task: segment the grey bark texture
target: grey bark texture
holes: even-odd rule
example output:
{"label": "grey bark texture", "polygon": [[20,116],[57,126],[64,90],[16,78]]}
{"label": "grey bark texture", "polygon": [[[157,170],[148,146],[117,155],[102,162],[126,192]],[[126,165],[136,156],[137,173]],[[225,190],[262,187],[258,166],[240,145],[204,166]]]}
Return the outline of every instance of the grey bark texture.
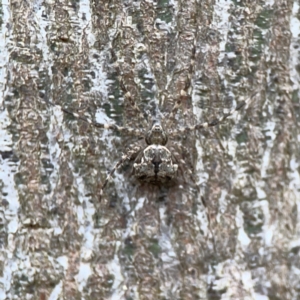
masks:
{"label": "grey bark texture", "polygon": [[[0,299],[118,299],[249,299],[265,300],[300,299],[300,160],[299,133],[300,111],[299,103],[300,55],[300,2],[295,0],[252,1],[192,1],[49,0],[41,1],[2,0],[0,7],[1,38],[0,43],[0,155]],[[101,187],[108,173],[133,145],[146,146],[145,142],[132,136],[94,127],[61,111],[60,106],[97,122],[147,130],[144,117],[152,116],[166,121],[167,130],[175,130],[220,117],[250,97],[250,102],[222,124],[213,128],[183,134],[178,138],[170,139],[167,145],[180,165],[177,180],[171,185],[155,185],[139,182],[132,174],[132,161],[127,162],[116,171],[99,201]],[[134,101],[124,95],[121,80]]]}

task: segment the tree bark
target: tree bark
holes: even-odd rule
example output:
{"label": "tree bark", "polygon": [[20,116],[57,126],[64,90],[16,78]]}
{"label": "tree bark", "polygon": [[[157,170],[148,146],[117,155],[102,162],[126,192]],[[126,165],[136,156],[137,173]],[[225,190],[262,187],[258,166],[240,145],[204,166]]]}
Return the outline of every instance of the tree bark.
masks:
{"label": "tree bark", "polygon": [[[284,0],[264,1],[133,1],[61,0],[27,1],[3,0],[1,5],[0,82],[1,97],[0,134],[1,245],[0,299],[264,299],[298,299],[300,282],[299,272],[300,226],[299,126],[300,120],[299,96],[300,34],[299,1]],[[94,121],[147,131],[153,118],[161,121],[168,132],[219,118],[247,99],[245,106],[220,125],[194,132],[185,131],[177,138],[170,137],[166,146],[173,154],[174,162],[179,164],[178,176],[172,184],[155,185],[138,181],[132,173],[133,161],[128,161],[117,170],[100,197],[101,187],[107,175],[126,152],[135,145],[146,148],[145,141],[122,132],[96,128],[81,120],[63,112],[62,108]]]}

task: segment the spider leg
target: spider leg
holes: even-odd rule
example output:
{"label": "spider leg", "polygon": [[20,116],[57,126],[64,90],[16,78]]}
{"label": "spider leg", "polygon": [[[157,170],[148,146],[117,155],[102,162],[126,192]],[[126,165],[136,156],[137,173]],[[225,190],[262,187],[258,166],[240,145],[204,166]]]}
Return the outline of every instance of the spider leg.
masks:
{"label": "spider leg", "polygon": [[123,93],[125,98],[128,102],[136,114],[138,118],[141,122],[144,128],[147,128],[147,121],[146,121],[142,112],[136,103],[136,102],[127,88],[124,81],[124,75],[121,70],[116,53],[115,53],[113,45],[111,45],[111,55],[112,59],[114,62],[115,69],[117,73],[119,81],[120,87]]}
{"label": "spider leg", "polygon": [[141,147],[139,146],[135,146],[127,151],[127,153],[122,155],[122,158],[117,162],[113,168],[109,173],[104,181],[100,190],[99,202],[101,202],[103,192],[109,181],[113,175],[115,171],[123,165],[127,160],[131,160],[135,159],[138,154],[141,150]]}
{"label": "spider leg", "polygon": [[182,103],[183,103],[191,97],[188,92],[188,90],[190,87],[190,80],[188,77],[186,81],[185,80],[185,85],[183,89],[180,92],[180,96],[175,103],[174,107],[172,109],[168,115],[166,117],[169,121],[170,119],[169,125],[175,120],[175,116],[178,110],[182,105]]}
{"label": "spider leg", "polygon": [[193,126],[185,127],[169,132],[169,137],[177,137],[187,132],[189,132],[202,129],[202,128],[206,128],[216,126],[223,122],[229,117],[246,105],[248,105],[251,101],[254,96],[258,94],[258,92],[255,92],[248,98],[244,101],[243,101],[236,107],[232,109],[229,113],[225,114],[219,118],[213,120],[209,122],[200,123]]}
{"label": "spider leg", "polygon": [[190,62],[189,67],[179,71],[179,73],[181,73],[187,70],[188,70],[188,73],[186,78],[184,82],[184,87],[180,90],[180,94],[178,98],[175,103],[174,107],[172,109],[166,117],[169,121],[170,119],[169,126],[175,120],[175,116],[178,110],[183,104],[183,103],[187,103],[190,99],[191,101],[191,96],[189,92],[191,85],[192,76],[195,63],[196,47],[196,41],[194,41],[194,45],[193,45],[191,58]]}
{"label": "spider leg", "polygon": [[83,117],[76,113],[68,110],[48,100],[46,100],[47,103],[55,107],[59,107],[63,112],[72,116],[78,119],[88,123],[93,126],[99,128],[108,129],[120,132],[125,134],[143,138],[144,136],[144,131],[138,129],[122,127],[115,124],[110,124],[108,123],[106,124],[95,122],[90,119]]}
{"label": "spider leg", "polygon": [[143,114],[140,109],[137,105],[135,101],[132,97],[130,92],[127,89],[123,81],[122,76],[119,76],[120,82],[120,86],[124,94],[124,96],[136,113],[138,117],[143,125],[143,127],[147,128],[147,122],[145,119]]}
{"label": "spider leg", "polygon": [[171,151],[173,159],[177,163],[181,173],[185,181],[188,181],[186,177],[186,175],[190,178],[195,185],[196,185],[196,181],[194,177],[193,171],[191,170],[191,166],[189,166],[179,153],[183,152],[177,148],[179,147],[175,147],[175,145],[169,147],[170,152]]}

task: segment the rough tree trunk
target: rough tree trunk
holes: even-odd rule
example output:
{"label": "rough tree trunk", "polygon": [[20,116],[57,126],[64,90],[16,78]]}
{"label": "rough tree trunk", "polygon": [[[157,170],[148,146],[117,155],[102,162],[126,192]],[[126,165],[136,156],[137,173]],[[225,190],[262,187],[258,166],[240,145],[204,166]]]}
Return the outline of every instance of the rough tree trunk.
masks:
{"label": "rough tree trunk", "polygon": [[[262,1],[192,1],[48,0],[42,1],[2,0],[0,17],[1,27],[0,60],[1,64],[0,161],[1,214],[0,257],[0,299],[260,299],[300,299],[300,191],[299,116],[300,14],[299,1],[286,0]],[[129,147],[138,142],[144,148],[146,142],[109,130],[98,129],[61,111],[60,106],[101,123],[111,123],[147,130],[144,117],[161,118],[169,131],[220,117],[254,93],[258,92],[245,107],[219,126],[169,140],[167,145],[180,165],[177,180],[171,185],[154,185],[138,182],[132,174],[132,161],[124,164],[112,177],[99,203],[100,189],[107,175]],[[140,109],[141,115],[121,88],[121,80]],[[179,108],[169,115],[176,103],[181,103]],[[181,94],[184,89],[191,97]],[[53,107],[47,101],[59,105]]]}

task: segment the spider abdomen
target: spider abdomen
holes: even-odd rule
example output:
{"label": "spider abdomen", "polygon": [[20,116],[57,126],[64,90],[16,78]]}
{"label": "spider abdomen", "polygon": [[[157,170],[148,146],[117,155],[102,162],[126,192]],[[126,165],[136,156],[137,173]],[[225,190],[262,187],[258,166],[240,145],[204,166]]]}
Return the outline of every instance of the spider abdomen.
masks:
{"label": "spider abdomen", "polygon": [[141,157],[138,162],[134,163],[133,167],[134,169],[134,175],[139,179],[143,181],[157,183],[162,183],[167,182],[171,180],[176,177],[178,166],[177,164],[173,164],[171,152],[164,146],[160,145],[150,145],[145,149],[144,149]]}

